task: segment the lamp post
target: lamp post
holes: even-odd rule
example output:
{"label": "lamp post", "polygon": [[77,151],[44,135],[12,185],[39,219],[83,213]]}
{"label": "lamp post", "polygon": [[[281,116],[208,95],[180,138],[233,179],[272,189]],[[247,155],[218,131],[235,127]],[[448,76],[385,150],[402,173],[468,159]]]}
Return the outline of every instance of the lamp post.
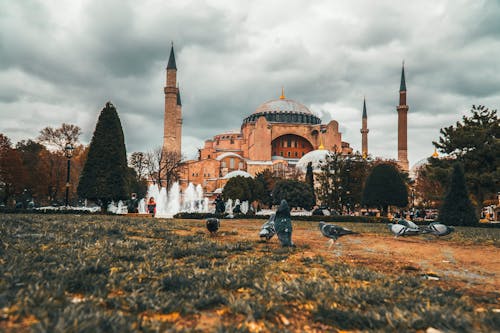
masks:
{"label": "lamp post", "polygon": [[67,175],[66,184],[65,203],[67,209],[69,202],[69,197],[70,177],[70,160],[73,155],[74,146],[70,143],[72,142],[68,142],[65,147],[65,155],[67,158]]}
{"label": "lamp post", "polygon": [[346,158],[346,170],[345,168],[346,176],[346,183],[347,191],[346,189],[347,209],[347,214],[350,215],[351,209],[351,186],[350,182],[351,162],[351,157],[349,154]]}

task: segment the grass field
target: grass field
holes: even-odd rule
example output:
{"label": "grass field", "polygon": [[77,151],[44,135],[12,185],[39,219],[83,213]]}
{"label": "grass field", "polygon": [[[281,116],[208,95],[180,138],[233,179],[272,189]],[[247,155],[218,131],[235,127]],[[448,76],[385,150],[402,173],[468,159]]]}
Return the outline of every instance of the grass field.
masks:
{"label": "grass field", "polygon": [[[431,327],[442,331],[465,332],[500,332],[500,295],[497,290],[479,292],[477,286],[462,288],[429,278],[416,268],[395,271],[386,260],[377,268],[368,264],[362,264],[347,252],[350,245],[361,247],[358,241],[347,241],[333,250],[327,250],[325,240],[318,237],[317,223],[307,222],[294,223],[298,239],[296,248],[280,249],[275,239],[267,243],[260,242],[256,232],[263,221],[247,220],[224,222],[218,236],[210,236],[204,229],[204,221],[188,220],[164,220],[107,216],[23,215],[0,215],[0,331],[71,332],[131,332],[184,331],[247,332],[398,331],[425,331]],[[458,248],[472,246],[498,254],[500,229],[460,228],[447,241]],[[365,238],[386,241],[387,229],[382,225],[353,223],[344,225],[366,234]],[[431,241],[421,240],[419,246]]]}

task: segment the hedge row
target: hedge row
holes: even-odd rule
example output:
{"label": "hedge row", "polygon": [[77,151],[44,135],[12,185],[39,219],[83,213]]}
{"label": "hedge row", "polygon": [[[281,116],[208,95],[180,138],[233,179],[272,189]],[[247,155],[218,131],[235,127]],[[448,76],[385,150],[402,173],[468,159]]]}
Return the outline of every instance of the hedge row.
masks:
{"label": "hedge row", "polygon": [[63,209],[58,210],[54,209],[36,209],[12,208],[0,208],[0,213],[11,214],[66,214],[89,215],[93,215],[91,214],[100,215],[116,215],[109,212],[103,213],[100,211],[96,212],[92,212],[87,210]]}

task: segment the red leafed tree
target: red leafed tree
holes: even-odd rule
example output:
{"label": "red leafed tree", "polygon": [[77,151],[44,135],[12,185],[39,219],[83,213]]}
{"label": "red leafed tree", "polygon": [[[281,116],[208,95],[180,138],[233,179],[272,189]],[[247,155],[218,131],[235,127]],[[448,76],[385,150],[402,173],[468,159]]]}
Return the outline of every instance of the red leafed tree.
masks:
{"label": "red leafed tree", "polygon": [[9,139],[1,133],[0,136],[0,193],[2,204],[8,205],[12,203],[15,196],[21,194],[25,188],[26,180],[26,172],[19,152],[11,147],[11,143]]}

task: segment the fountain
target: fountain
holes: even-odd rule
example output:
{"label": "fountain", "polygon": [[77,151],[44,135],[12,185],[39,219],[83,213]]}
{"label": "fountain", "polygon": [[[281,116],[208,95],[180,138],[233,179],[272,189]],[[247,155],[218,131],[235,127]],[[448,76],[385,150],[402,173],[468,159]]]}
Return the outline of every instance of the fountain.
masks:
{"label": "fountain", "polygon": [[141,214],[145,214],[147,213],[147,209],[146,202],[144,198],[143,198],[139,201],[138,208],[138,213]]}
{"label": "fountain", "polygon": [[180,211],[180,190],[179,185],[176,181],[172,186],[168,194],[168,199],[169,197],[167,208],[167,213],[172,216],[176,214],[176,213]]}
{"label": "fountain", "polygon": [[114,201],[113,201],[108,205],[107,210],[108,211],[114,214],[119,214],[124,215],[122,214],[127,214],[127,207],[120,199],[116,205]]}
{"label": "fountain", "polygon": [[247,201],[243,201],[241,204],[240,208],[242,213],[244,214],[248,214],[247,213],[249,209],[249,202]]}
{"label": "fountain", "polygon": [[169,217],[167,213],[167,207],[168,203],[167,198],[167,193],[166,188],[162,187],[159,192],[158,196],[155,198],[156,204],[156,211],[155,216],[160,217]]}
{"label": "fountain", "polygon": [[232,215],[233,213],[233,208],[232,203],[233,203],[232,199],[228,199],[226,203],[226,206],[225,213],[229,213],[227,214]]}
{"label": "fountain", "polygon": [[164,188],[159,189],[157,185],[150,185],[145,199],[140,200],[138,210],[140,214],[147,214],[147,203],[152,196],[156,202],[156,212],[155,217],[162,218],[171,218],[176,214],[180,212],[209,212],[209,199],[204,197],[202,186],[189,183],[184,193],[181,193],[179,184],[176,182],[171,187],[167,195],[167,190]]}

